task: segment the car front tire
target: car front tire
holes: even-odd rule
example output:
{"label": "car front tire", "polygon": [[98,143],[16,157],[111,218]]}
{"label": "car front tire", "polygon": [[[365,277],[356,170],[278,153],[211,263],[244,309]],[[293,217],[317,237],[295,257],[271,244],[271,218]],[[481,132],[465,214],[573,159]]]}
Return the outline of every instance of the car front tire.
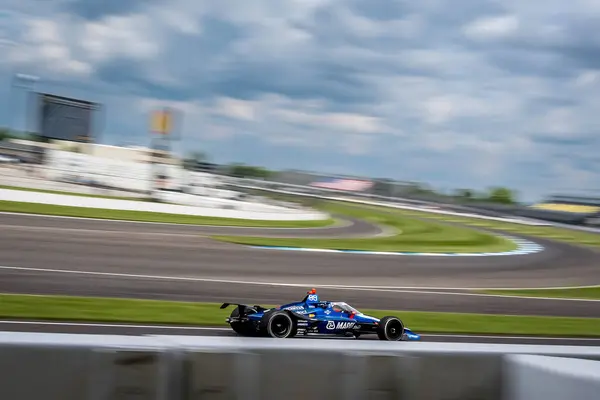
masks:
{"label": "car front tire", "polygon": [[380,340],[393,341],[401,341],[404,335],[404,325],[402,321],[396,317],[392,316],[386,316],[380,320],[379,325],[377,329],[377,334]]}

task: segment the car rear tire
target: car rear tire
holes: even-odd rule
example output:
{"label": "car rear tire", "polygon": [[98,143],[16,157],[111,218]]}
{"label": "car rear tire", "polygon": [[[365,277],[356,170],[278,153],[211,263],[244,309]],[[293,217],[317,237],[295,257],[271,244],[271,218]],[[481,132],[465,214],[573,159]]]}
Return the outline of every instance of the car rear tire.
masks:
{"label": "car rear tire", "polygon": [[404,333],[404,325],[401,320],[396,317],[392,316],[386,316],[380,320],[379,325],[377,329],[377,334],[380,340],[393,341],[401,341],[403,337]]}
{"label": "car rear tire", "polygon": [[[235,332],[239,335],[244,336],[252,336],[256,334],[256,330],[251,322],[233,322],[229,324]],[[238,305],[232,312],[230,316],[232,318],[238,318],[240,315],[240,310]],[[250,313],[254,312],[251,308]]]}
{"label": "car rear tire", "polygon": [[272,311],[266,313],[261,320],[260,325],[260,330],[263,335],[275,338],[291,338],[297,335],[297,322],[288,312],[282,311]]}

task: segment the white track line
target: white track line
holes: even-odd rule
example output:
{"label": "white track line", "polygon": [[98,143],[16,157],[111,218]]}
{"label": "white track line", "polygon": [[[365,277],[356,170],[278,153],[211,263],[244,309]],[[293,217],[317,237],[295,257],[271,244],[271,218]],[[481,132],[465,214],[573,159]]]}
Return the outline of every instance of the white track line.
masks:
{"label": "white track line", "polygon": [[480,338],[503,339],[513,339],[517,340],[521,339],[526,340],[563,340],[586,341],[600,341],[600,338],[581,338],[559,337],[544,337],[530,336],[532,337],[524,336],[507,336],[469,335],[465,335],[451,334],[447,335],[443,334],[422,334],[421,337],[437,337],[460,338]]}
{"label": "white track line", "polygon": [[[0,212],[0,215],[8,215],[38,218],[63,219],[86,220],[90,221],[118,223],[135,224],[140,224],[161,225],[182,227],[183,226],[206,227],[240,229],[253,229],[284,230],[315,229],[324,230],[341,228],[353,226],[355,224],[353,221],[334,219],[335,222],[331,225],[323,227],[298,227],[294,228],[278,227],[244,226],[227,225],[221,226],[222,225],[196,224],[186,224],[140,221],[96,218],[51,215],[11,212]],[[273,220],[273,222],[296,222],[294,221],[282,220],[284,221]],[[255,220],[246,220],[250,222]]]}
{"label": "white track line", "polygon": [[0,320],[0,324],[13,325],[31,325],[54,326],[88,327],[117,328],[128,328],[149,329],[192,330],[221,331],[229,331],[232,329],[213,327],[176,326],[170,325],[169,326],[155,325],[119,324],[97,323],[86,323],[64,322],[31,321]]}
{"label": "white track line", "polygon": [[472,291],[499,290],[554,290],[575,289],[596,288],[600,288],[600,284],[595,285],[573,286],[566,286],[560,287],[561,286],[550,287],[506,287],[502,288],[494,287],[487,287],[483,288],[479,287],[439,287],[417,286],[388,286],[366,285],[355,286],[349,285],[338,285],[338,286],[347,288],[358,287],[372,289],[412,289],[435,290],[468,290]]}
{"label": "white track line", "polygon": [[342,285],[318,284],[269,282],[247,281],[192,277],[186,277],[155,275],[133,274],[93,271],[84,271],[60,269],[21,267],[0,266],[0,270],[11,270],[66,274],[75,275],[108,276],[115,277],[145,279],[164,280],[191,282],[204,282],[263,286],[290,287],[317,287],[338,290],[402,293],[425,294],[441,296],[462,296],[485,297],[497,297],[517,299],[540,300],[564,301],[579,302],[600,302],[600,299],[586,299],[541,297],[517,296],[471,293],[449,292],[425,290],[409,290],[397,288],[384,288]]}
{"label": "white track line", "polygon": [[[29,325],[52,326],[103,328],[122,328],[145,329],[183,330],[212,331],[230,332],[232,330],[228,328],[210,327],[181,326],[171,325],[152,325],[130,324],[96,323],[58,322],[36,321],[26,321],[0,320],[0,324],[11,325]],[[493,339],[536,340],[562,340],[585,341],[600,341],[600,338],[587,338],[553,337],[521,336],[478,335],[444,334],[421,334],[422,337],[471,338]]]}

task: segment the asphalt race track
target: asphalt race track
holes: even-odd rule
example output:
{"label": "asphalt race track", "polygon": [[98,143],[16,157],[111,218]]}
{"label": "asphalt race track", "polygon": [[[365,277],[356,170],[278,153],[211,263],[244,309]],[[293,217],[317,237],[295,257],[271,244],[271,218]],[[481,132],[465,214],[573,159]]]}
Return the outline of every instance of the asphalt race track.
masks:
{"label": "asphalt race track", "polygon": [[[590,301],[531,299],[466,294],[464,288],[573,286],[600,284],[599,253],[593,250],[532,238],[546,249],[537,254],[487,257],[429,257],[298,252],[257,249],[213,241],[204,236],[213,234],[323,237],[342,236],[365,236],[386,234],[381,228],[361,221],[348,220],[340,226],[327,228],[277,229],[189,226],[185,225],[140,223],[10,214],[0,214],[0,293],[56,294],[220,302],[233,301],[273,304],[299,300],[308,288],[316,286],[324,298],[345,300],[360,308],[540,315],[598,317],[598,302]],[[18,326],[19,330],[49,329],[47,325]],[[13,330],[14,325],[0,323],[0,329]]]}
{"label": "asphalt race track", "polygon": [[345,217],[340,217],[340,223],[334,226],[319,228],[269,228],[205,226],[162,223],[153,223],[79,218],[67,217],[46,217],[35,215],[12,213],[0,213],[0,225],[4,227],[25,229],[29,227],[38,230],[46,229],[50,231],[60,230],[65,231],[75,229],[79,231],[117,232],[124,233],[130,232],[139,234],[144,232],[156,234],[199,235],[230,235],[319,238],[336,237],[345,238],[375,236],[388,234],[387,230],[361,220]]}

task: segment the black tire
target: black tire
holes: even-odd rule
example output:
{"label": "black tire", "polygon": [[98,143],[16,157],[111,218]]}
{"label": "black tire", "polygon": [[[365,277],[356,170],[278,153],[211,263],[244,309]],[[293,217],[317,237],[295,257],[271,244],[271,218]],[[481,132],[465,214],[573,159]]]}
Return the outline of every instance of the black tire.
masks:
{"label": "black tire", "polygon": [[262,335],[275,338],[291,338],[297,335],[297,321],[288,312],[282,311],[272,311],[266,313],[262,318],[259,325],[259,329]]}
{"label": "black tire", "polygon": [[[257,333],[252,323],[248,322],[233,322],[229,324],[235,332],[239,335],[244,336],[253,336]],[[239,305],[232,312],[230,316],[232,318],[238,318],[240,315]],[[254,312],[252,309],[250,313]]]}
{"label": "black tire", "polygon": [[401,320],[396,317],[392,316],[386,316],[380,320],[379,325],[377,329],[377,334],[380,340],[393,341],[401,341],[403,337],[404,333],[404,325]]}

